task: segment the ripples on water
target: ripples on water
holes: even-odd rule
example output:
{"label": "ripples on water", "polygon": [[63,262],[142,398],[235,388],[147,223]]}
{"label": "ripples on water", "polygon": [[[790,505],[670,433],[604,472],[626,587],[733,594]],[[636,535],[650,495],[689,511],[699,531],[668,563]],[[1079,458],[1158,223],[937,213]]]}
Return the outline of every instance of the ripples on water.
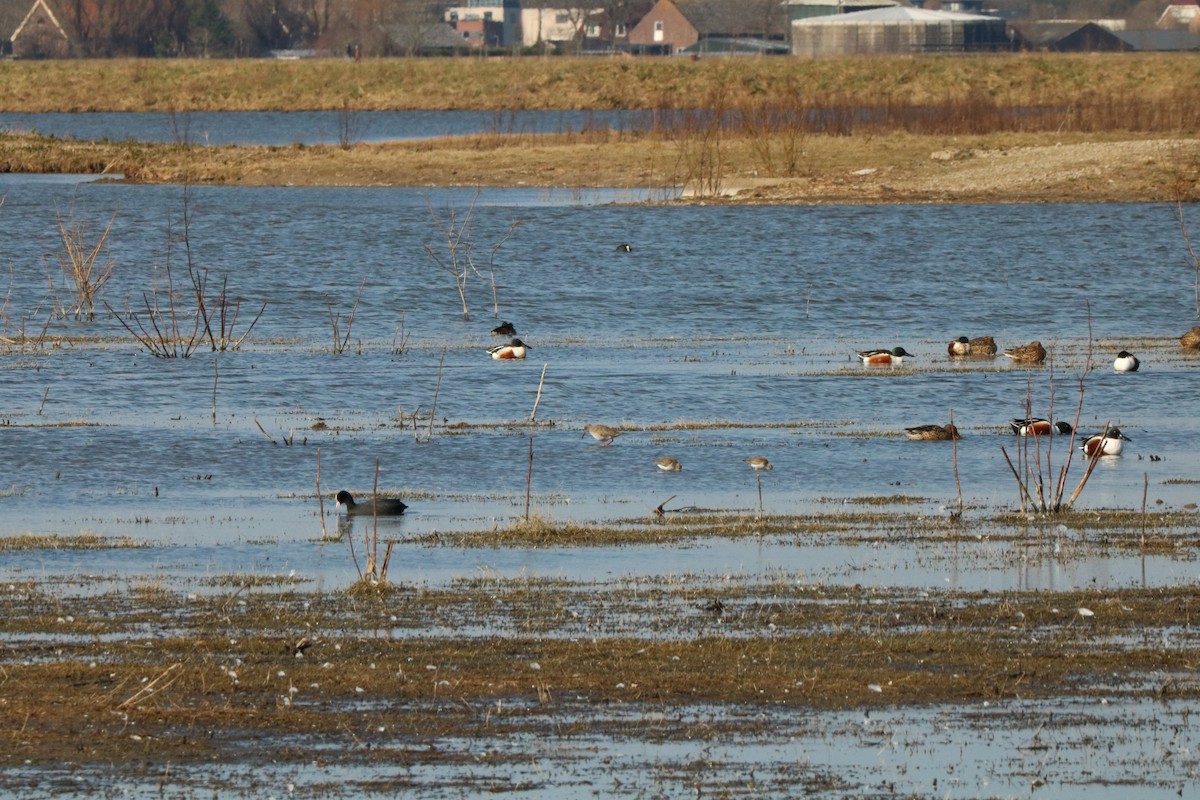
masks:
{"label": "ripples on water", "polygon": [[[387,523],[390,536],[506,523],[522,512],[529,439],[516,426],[438,432],[428,444],[398,426],[398,414],[430,410],[444,353],[436,417],[449,423],[518,423],[530,414],[543,364],[548,365],[538,418],[556,425],[537,434],[533,484],[538,512],[570,520],[640,516],[673,494],[673,504],[750,510],[757,505],[756,484],[741,459],[761,452],[777,466],[762,479],[765,504],[773,512],[830,509],[822,499],[901,494],[927,498],[930,514],[956,495],[946,445],[907,442],[903,427],[954,419],[967,435],[958,447],[958,469],[969,503],[1014,505],[1016,492],[1000,451],[1008,418],[1024,414],[1028,372],[997,361],[950,364],[944,343],[960,335],[993,334],[1002,347],[1040,339],[1053,350],[1059,416],[1072,417],[1091,319],[1099,367],[1089,376],[1083,428],[1098,429],[1110,420],[1134,439],[1123,457],[1102,462],[1082,498],[1083,507],[1140,507],[1143,475],[1168,507],[1196,500],[1193,485],[1163,482],[1196,474],[1195,359],[1182,358],[1173,340],[1193,323],[1192,281],[1173,208],[1159,205],[774,207],[600,205],[614,196],[489,190],[478,196],[472,232],[477,267],[516,220],[522,224],[494,258],[500,312],[534,348],[526,363],[493,363],[484,352],[496,321],[487,280],[471,276],[472,321],[463,322],[452,277],[436,268],[424,247],[445,248],[429,210],[461,220],[477,197],[471,190],[194,188],[190,196],[192,257],[244,301],[242,326],[264,301],[266,310],[243,352],[163,362],[141,351],[114,320],[51,323],[51,335],[105,336],[106,342],[0,354],[0,411],[9,421],[0,473],[6,530],[72,534],[86,529],[150,539],[167,547],[310,541],[320,530],[313,493],[319,446],[323,487],[369,493],[379,458],[381,490],[419,495],[406,519]],[[40,331],[53,304],[46,278],[58,285],[56,216],[72,206],[97,229],[116,211],[110,250],[117,265],[105,296],[118,309],[136,308],[162,277],[169,223],[180,236],[181,187],[88,183],[12,175],[0,177],[0,239],[11,274],[7,310],[9,323]],[[642,555],[618,548],[588,555],[435,553],[422,567],[432,580],[495,561],[509,569],[572,575],[645,569]],[[804,423],[804,427],[630,431],[609,448],[579,437],[583,423],[597,421],[633,429],[689,420],[740,423]],[[857,349],[896,345],[917,353],[911,368],[866,370],[850,357]],[[717,569],[737,555],[716,544],[698,556],[677,555],[680,568]],[[331,354],[331,312],[344,327],[365,279],[347,354]],[[1141,373],[1116,376],[1108,365],[1126,345],[1144,357]],[[303,549],[288,547],[286,562],[322,572],[338,568]],[[1033,370],[1034,414],[1046,415],[1050,369]],[[794,567],[812,554],[777,546],[765,566]],[[652,461],[668,453],[684,462],[682,474],[657,475]],[[410,337],[403,355],[390,352],[400,325]],[[171,255],[177,281],[184,266],[178,240]]]}

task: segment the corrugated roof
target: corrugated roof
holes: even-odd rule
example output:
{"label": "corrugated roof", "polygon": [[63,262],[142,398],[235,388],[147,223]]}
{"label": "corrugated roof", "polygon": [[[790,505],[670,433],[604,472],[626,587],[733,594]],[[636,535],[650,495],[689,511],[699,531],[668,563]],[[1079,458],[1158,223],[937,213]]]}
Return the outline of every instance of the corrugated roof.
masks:
{"label": "corrugated roof", "polygon": [[1191,51],[1200,50],[1200,35],[1194,34],[1184,30],[1156,30],[1135,30],[1113,31],[1114,35],[1138,51]]}
{"label": "corrugated roof", "polygon": [[895,6],[848,13],[802,19],[793,21],[792,25],[847,25],[865,22],[900,23],[906,22],[931,24],[949,22],[994,21],[998,17],[960,12],[937,11],[903,6]]}

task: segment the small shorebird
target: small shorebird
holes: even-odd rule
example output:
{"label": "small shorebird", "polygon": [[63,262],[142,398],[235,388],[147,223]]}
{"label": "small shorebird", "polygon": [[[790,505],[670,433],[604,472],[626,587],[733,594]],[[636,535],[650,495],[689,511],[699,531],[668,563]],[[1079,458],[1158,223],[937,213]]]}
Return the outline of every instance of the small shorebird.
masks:
{"label": "small shorebird", "polygon": [[1072,426],[1066,422],[1060,421],[1054,423],[1042,418],[1014,418],[1009,422],[1014,434],[1021,436],[1039,436],[1056,434],[1061,435],[1070,435],[1073,431]]}
{"label": "small shorebird", "polygon": [[1124,441],[1132,441],[1117,428],[1113,427],[1108,429],[1107,433],[1097,434],[1087,438],[1080,446],[1086,455],[1090,457],[1096,457],[1108,455],[1121,455]]}
{"label": "small shorebird", "polygon": [[656,460],[655,463],[659,470],[665,472],[678,472],[682,470],[682,466],[680,462],[673,457],[667,456]]}
{"label": "small shorebird", "polygon": [[754,456],[744,460],[744,462],[757,472],[765,471],[769,471],[773,469],[773,465],[763,456]]}
{"label": "small shorebird", "polygon": [[525,359],[527,350],[532,347],[524,343],[518,338],[513,338],[506,344],[499,345],[488,348],[488,351],[493,359],[500,360]]}
{"label": "small shorebird", "polygon": [[606,425],[600,424],[589,424],[584,427],[584,435],[590,435],[604,446],[610,445],[616,437],[620,435],[621,431]]}
{"label": "small shorebird", "polygon": [[1023,363],[1040,363],[1046,359],[1046,350],[1039,341],[1034,341],[1029,344],[1021,346],[1005,351],[1004,355],[1011,358],[1014,362]]}
{"label": "small shorebird", "polygon": [[916,357],[909,353],[902,347],[897,347],[890,350],[884,349],[876,349],[857,352],[864,365],[883,365],[900,364],[905,357]]}
{"label": "small shorebird", "polygon": [[962,438],[954,425],[948,424],[943,426],[935,425],[928,425],[906,428],[906,435],[910,440],[919,441],[947,441]]}
{"label": "small shorebird", "polygon": [[1200,349],[1200,326],[1195,326],[1180,337],[1179,342],[1182,347],[1190,349]]}
{"label": "small shorebird", "polygon": [[491,330],[490,334],[493,336],[499,336],[516,337],[516,330],[512,323],[504,320],[499,326]]}
{"label": "small shorebird", "polygon": [[999,352],[993,336],[983,336],[974,338],[969,341],[969,352],[970,356],[985,357],[995,356]]}
{"label": "small shorebird", "polygon": [[970,340],[965,336],[962,336],[950,342],[947,347],[948,355],[952,356],[965,356],[971,354],[971,347]]}
{"label": "small shorebird", "polygon": [[1140,366],[1140,362],[1138,358],[1126,350],[1121,350],[1114,362],[1114,370],[1118,372],[1133,372],[1138,370]]}
{"label": "small shorebird", "polygon": [[401,500],[392,498],[380,498],[359,503],[356,502],[350,492],[343,490],[336,494],[336,508],[345,508],[348,515],[385,516],[395,516],[403,514],[407,507]]}

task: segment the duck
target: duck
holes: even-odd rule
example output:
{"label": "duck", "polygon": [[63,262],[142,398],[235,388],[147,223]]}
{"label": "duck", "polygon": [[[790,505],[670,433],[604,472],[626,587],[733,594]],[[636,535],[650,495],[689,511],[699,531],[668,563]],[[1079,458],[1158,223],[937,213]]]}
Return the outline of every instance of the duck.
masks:
{"label": "duck", "polygon": [[754,456],[744,460],[744,462],[752,468],[755,472],[769,471],[773,469],[773,466],[768,459],[762,456]]}
{"label": "duck", "polygon": [[1132,441],[1117,428],[1113,427],[1108,429],[1106,433],[1096,434],[1085,439],[1080,447],[1088,457],[1112,456],[1121,455],[1124,441]]}
{"label": "duck", "polygon": [[951,424],[944,425],[928,425],[906,428],[906,437],[914,441],[948,441],[962,438],[955,426]]}
{"label": "duck", "polygon": [[527,350],[533,348],[523,342],[518,338],[512,338],[508,343],[487,348],[493,359],[498,360],[502,360],[525,359]]}
{"label": "duck", "polygon": [[947,349],[949,356],[953,357],[960,356],[965,356],[971,354],[971,348],[970,339],[965,336],[961,336],[949,343]]}
{"label": "duck", "polygon": [[1047,352],[1040,342],[1035,340],[1028,344],[1013,348],[1004,352],[1004,355],[1011,358],[1014,362],[1023,363],[1040,363],[1045,360]]}
{"label": "duck", "polygon": [[1129,351],[1123,350],[1119,352],[1113,364],[1114,370],[1118,372],[1134,372],[1138,370],[1140,366],[1140,360]]}
{"label": "duck", "polygon": [[604,446],[610,445],[617,436],[621,435],[621,431],[606,425],[600,424],[589,424],[584,426],[584,431],[583,435],[590,435]]}
{"label": "duck", "polygon": [[682,470],[682,465],[675,457],[666,456],[656,460],[655,463],[659,470],[665,472],[678,472]]}
{"label": "duck", "polygon": [[347,515],[388,516],[397,516],[403,514],[408,506],[397,498],[379,498],[361,503],[357,503],[350,492],[341,489],[336,496],[336,508],[345,507]]}
{"label": "duck", "polygon": [[991,357],[996,355],[998,351],[994,338],[990,336],[975,337],[969,341],[969,352],[972,357]]}
{"label": "duck", "polygon": [[632,248],[631,244],[627,243],[621,243],[616,246],[615,250],[618,252],[632,252]]}
{"label": "duck", "polygon": [[1061,421],[1051,423],[1048,419],[1038,418],[1013,418],[1009,424],[1014,434],[1018,436],[1069,435],[1073,432],[1072,426],[1068,423]]}
{"label": "duck", "polygon": [[884,349],[878,349],[858,351],[858,355],[862,361],[864,365],[883,365],[900,364],[907,357],[916,357],[908,352],[902,347],[897,347],[890,350]]}
{"label": "duck", "polygon": [[1181,346],[1188,349],[1200,349],[1200,326],[1195,326],[1180,337],[1179,341]]}
{"label": "duck", "polygon": [[511,322],[503,321],[500,325],[491,330],[491,336],[499,336],[516,337],[516,331],[514,326]]}

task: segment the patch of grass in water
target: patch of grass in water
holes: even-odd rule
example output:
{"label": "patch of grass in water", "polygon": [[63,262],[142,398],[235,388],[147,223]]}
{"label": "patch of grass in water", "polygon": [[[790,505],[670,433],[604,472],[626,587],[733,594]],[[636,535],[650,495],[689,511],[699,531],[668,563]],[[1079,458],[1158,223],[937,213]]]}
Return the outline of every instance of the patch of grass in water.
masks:
{"label": "patch of grass in water", "polygon": [[151,547],[148,542],[136,540],[129,537],[108,537],[97,534],[83,533],[74,535],[40,534],[27,533],[4,537],[0,537],[0,552],[30,551],[39,550],[90,550],[140,548]]}

